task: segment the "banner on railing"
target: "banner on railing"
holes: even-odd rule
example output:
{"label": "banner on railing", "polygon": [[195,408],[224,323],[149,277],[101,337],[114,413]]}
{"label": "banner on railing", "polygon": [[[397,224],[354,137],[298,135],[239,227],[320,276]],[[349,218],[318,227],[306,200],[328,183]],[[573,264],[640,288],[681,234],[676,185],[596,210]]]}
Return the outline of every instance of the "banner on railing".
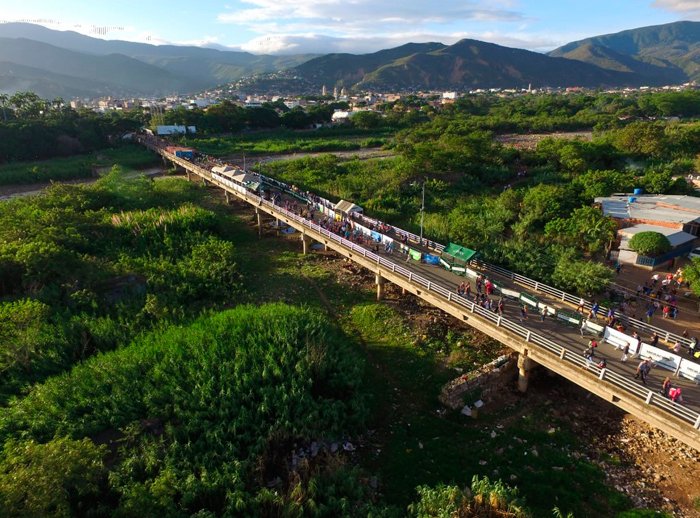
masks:
{"label": "banner on railing", "polygon": [[562,310],[557,311],[557,319],[562,321],[568,324],[576,326],[580,326],[582,321],[582,316],[578,313],[570,311]]}
{"label": "banner on railing", "polygon": [[646,359],[651,359],[656,366],[675,372],[677,371],[681,363],[681,357],[668,351],[643,343],[641,348],[640,357]]}
{"label": "banner on railing", "polygon": [[501,288],[501,294],[507,298],[512,299],[519,299],[520,295],[520,292],[518,291],[506,288]]}
{"label": "banner on railing", "polygon": [[635,353],[635,349],[637,345],[637,339],[610,327],[605,327],[604,335],[603,336],[605,341],[610,344],[616,347],[616,349],[621,349],[625,347],[628,343],[630,347],[630,353]]}
{"label": "banner on railing", "polygon": [[466,268],[465,271],[466,276],[470,277],[471,278],[476,278],[479,274],[480,276],[479,272],[469,268]]}
{"label": "banner on railing", "polygon": [[537,308],[538,306],[539,300],[535,297],[525,293],[520,293],[519,297],[521,302],[530,306]]}
{"label": "banner on railing", "polygon": [[693,381],[700,384],[700,365],[690,361],[683,359],[681,361],[680,368],[678,372],[679,376],[680,376]]}

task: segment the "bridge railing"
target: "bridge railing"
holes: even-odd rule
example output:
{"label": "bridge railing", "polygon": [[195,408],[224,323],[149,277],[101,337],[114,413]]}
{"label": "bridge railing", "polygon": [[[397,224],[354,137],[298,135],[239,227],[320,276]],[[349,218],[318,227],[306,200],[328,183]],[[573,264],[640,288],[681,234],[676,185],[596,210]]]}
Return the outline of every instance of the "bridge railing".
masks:
{"label": "bridge railing", "polygon": [[624,376],[608,369],[598,367],[587,360],[579,353],[573,351],[562,345],[530,331],[514,322],[480,306],[454,293],[450,290],[411,271],[342,237],[267,200],[262,199],[256,195],[251,194],[246,197],[254,204],[264,205],[301,225],[329,239],[375,263],[442,297],[447,304],[456,304],[496,326],[501,327],[556,356],[561,360],[592,372],[597,377],[642,400],[648,405],[657,407],[692,425],[695,429],[700,429],[700,414],[633,382]]}
{"label": "bridge railing", "polygon": [[[375,263],[388,269],[414,283],[440,296],[445,304],[455,304],[497,327],[501,327],[548,352],[557,356],[560,360],[590,371],[600,379],[614,385],[619,389],[644,401],[647,405],[657,407],[691,425],[696,429],[700,429],[700,414],[666,398],[631,381],[621,374],[593,365],[580,355],[564,346],[537,334],[521,326],[454,293],[450,290],[358,245],[335,234],[320,226],[252,193],[244,194],[234,191],[235,196],[244,197],[250,204],[267,206],[272,212],[280,214],[294,221],[303,228],[307,228],[329,239]],[[198,174],[203,169],[190,162],[178,159],[182,166]],[[207,170],[203,176],[209,179],[214,184],[226,189],[225,185],[215,179]],[[178,158],[159,151],[163,155],[172,160]]]}
{"label": "bridge railing", "polygon": [[[503,268],[481,261],[473,261],[480,269],[497,274],[510,279],[517,283],[531,288],[537,291],[548,294],[562,301],[578,305],[582,299],[558,289],[515,273]],[[616,313],[616,316],[627,325],[649,334],[656,332],[659,336],[667,342],[677,341],[683,344],[687,347],[691,344],[691,340],[675,333],[663,329],[627,315]],[[592,307],[592,303],[584,299],[584,308],[588,310]],[[600,306],[600,313],[607,313],[608,308]]]}
{"label": "bridge railing", "polygon": [[[474,260],[473,263],[483,270],[512,280],[522,285],[533,289],[538,292],[545,293],[562,301],[579,306],[581,298],[572,294],[495,265],[479,260]],[[668,343],[677,341],[689,348],[691,340],[682,336],[650,324],[642,320],[618,313],[617,317],[627,325],[649,334],[655,332]],[[409,241],[417,244],[421,242],[420,236],[395,226],[389,225],[397,235],[405,235]],[[272,183],[282,190],[297,195],[288,184],[268,177],[264,177],[268,182]],[[437,242],[423,238],[423,243],[428,243],[429,247],[438,252],[442,252],[446,247]],[[363,214],[359,217],[366,223],[378,225],[382,222]],[[317,197],[324,205],[333,207],[333,203],[321,197]],[[593,306],[590,301],[584,300],[584,308],[588,310]],[[608,308],[601,305],[600,311],[607,314]]]}

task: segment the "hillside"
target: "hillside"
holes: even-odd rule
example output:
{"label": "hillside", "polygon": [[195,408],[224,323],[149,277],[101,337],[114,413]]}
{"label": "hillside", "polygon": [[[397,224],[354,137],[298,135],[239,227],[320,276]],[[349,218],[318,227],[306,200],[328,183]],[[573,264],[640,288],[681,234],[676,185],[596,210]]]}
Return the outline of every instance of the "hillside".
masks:
{"label": "hillside", "polygon": [[[133,93],[147,95],[168,93],[189,88],[189,83],[160,68],[120,54],[112,54],[101,56],[84,54],[28,39],[20,39],[0,38],[0,61],[41,70],[57,76],[69,76],[70,80],[63,84],[65,88],[77,79],[90,83],[99,82],[108,85],[108,92],[101,92],[102,95],[111,92],[118,95]],[[45,92],[36,92],[41,95]]]}
{"label": "hillside", "polygon": [[360,84],[374,87],[408,85],[415,87],[479,88],[500,87],[507,88],[514,87],[518,88],[552,86],[595,86],[636,84],[637,78],[632,74],[621,71],[608,71],[592,65],[581,65],[568,60],[553,58],[537,53],[474,40],[465,39],[451,46],[430,52],[420,53],[383,65],[365,76]]}
{"label": "hillside", "polygon": [[[48,96],[51,91],[63,91],[66,97],[112,95],[153,95],[177,92],[184,93],[235,81],[246,76],[271,72],[296,66],[315,56],[309,55],[271,56],[187,46],[165,45],[153,45],[115,40],[104,40],[69,31],[56,31],[37,25],[22,23],[0,24],[0,61],[46,71],[47,75],[61,74],[65,80],[57,80],[51,88],[37,83],[37,93]],[[76,78],[106,85],[106,90],[86,85],[82,88],[75,88]],[[0,82],[0,90],[14,93],[13,82]]]}
{"label": "hillside", "polygon": [[646,80],[651,84],[668,83],[678,83],[700,79],[700,22],[681,21],[673,23],[628,30],[617,33],[593,37],[567,44],[549,53],[553,57],[562,57],[596,65],[609,70],[633,72]]}
{"label": "hillside", "polygon": [[28,91],[35,92],[45,99],[80,97],[89,97],[97,95],[107,95],[112,89],[108,84],[97,81],[92,81],[60,74],[56,74],[49,71],[8,62],[0,62],[0,92],[7,92]]}
{"label": "hillside", "polygon": [[466,39],[448,47],[439,43],[411,44],[367,55],[333,54],[313,59],[292,70],[299,84],[308,83],[319,89],[322,85],[397,90],[429,88],[445,89],[489,88],[493,87],[518,88],[550,86],[603,86],[638,85],[642,81],[634,71],[604,69],[592,64],[582,64],[569,60],[550,57],[539,53],[473,40]]}

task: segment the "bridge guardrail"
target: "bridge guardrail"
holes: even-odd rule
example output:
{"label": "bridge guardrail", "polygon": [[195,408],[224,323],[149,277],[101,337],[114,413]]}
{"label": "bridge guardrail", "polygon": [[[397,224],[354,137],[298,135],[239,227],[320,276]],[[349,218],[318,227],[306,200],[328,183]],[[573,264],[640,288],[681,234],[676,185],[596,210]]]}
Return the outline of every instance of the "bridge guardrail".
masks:
{"label": "bridge guardrail", "polygon": [[[488,271],[493,272],[540,292],[548,294],[560,300],[577,306],[582,298],[569,293],[498,266],[479,260],[475,260],[471,262]],[[655,332],[667,342],[678,341],[687,347],[691,345],[691,340],[682,336],[647,323],[642,320],[625,315],[617,315],[623,322],[649,334]],[[421,243],[420,236],[389,224],[396,234],[406,235],[408,240],[414,243]],[[423,241],[429,243],[430,247],[438,252],[442,252],[445,246],[440,243],[424,238]],[[285,191],[291,192],[290,187],[282,182],[270,178],[264,177]],[[381,222],[362,213],[361,218],[365,221],[377,225]],[[589,310],[593,305],[590,301],[584,300],[584,308]],[[323,198],[317,197],[327,206],[334,206],[331,202]],[[601,306],[600,311],[607,312],[608,308]]]}
{"label": "bridge guardrail", "polygon": [[[598,378],[614,385],[625,392],[641,399],[648,405],[657,407],[692,425],[696,429],[700,429],[700,414],[634,383],[618,373],[592,365],[579,355],[567,348],[533,332],[517,324],[458,295],[438,284],[428,280],[392,262],[305,219],[254,194],[250,194],[244,197],[258,205],[263,205],[293,220],[303,227],[306,227],[371,260],[406,278],[410,282],[414,282],[441,296],[449,304],[457,304],[466,308],[472,313],[478,315],[483,319],[495,323],[497,327],[502,327],[532,343],[557,356],[563,361],[592,371]],[[176,158],[162,151],[158,151],[169,159]],[[227,188],[215,179],[211,179],[212,183]],[[187,162],[182,166],[192,169],[193,164]],[[241,192],[235,195],[241,196]]]}
{"label": "bridge guardrail", "polygon": [[[488,272],[492,272],[508,278],[518,283],[534,289],[536,291],[546,293],[566,302],[578,305],[582,297],[577,297],[558,289],[509,271],[500,267],[481,261],[473,261],[480,268]],[[678,341],[687,347],[691,344],[691,340],[677,334],[652,325],[638,319],[622,314],[617,313],[618,318],[628,325],[650,334],[655,332],[668,343],[672,341]],[[592,307],[592,303],[584,299],[584,308],[588,310]],[[600,311],[606,313],[609,309],[600,305]]]}

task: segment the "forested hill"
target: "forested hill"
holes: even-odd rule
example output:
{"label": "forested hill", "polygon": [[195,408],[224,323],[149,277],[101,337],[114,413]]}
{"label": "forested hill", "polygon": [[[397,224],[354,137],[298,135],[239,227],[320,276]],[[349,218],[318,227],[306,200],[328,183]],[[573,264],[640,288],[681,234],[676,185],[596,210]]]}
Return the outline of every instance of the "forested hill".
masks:
{"label": "forested hill", "polygon": [[[332,54],[318,57],[302,64],[289,71],[285,87],[289,92],[306,88],[320,89],[323,85],[335,87],[376,89],[382,91],[398,91],[428,89],[454,89],[460,90],[485,88],[568,87],[572,86],[599,87],[662,85],[684,78],[660,74],[655,77],[641,68],[615,69],[573,59],[567,59],[465,38],[449,47],[439,43],[411,44],[366,55]],[[251,86],[263,86],[261,81]]]}
{"label": "forested hill", "polygon": [[[249,53],[188,46],[154,45],[115,40],[104,40],[69,31],[56,31],[37,25],[22,23],[0,24],[0,60],[6,63],[0,71],[0,91],[12,93],[30,89],[43,97],[51,97],[56,93],[69,97],[97,97],[105,95],[156,95],[194,91],[237,80],[245,76],[290,68],[315,56],[302,54],[285,56],[253,55]],[[37,71],[46,73],[44,80],[37,75]]]}
{"label": "forested hill", "polygon": [[596,65],[607,70],[634,73],[648,80],[650,84],[661,79],[669,83],[679,83],[700,78],[700,22],[681,21],[673,23],[628,30],[617,33],[593,37],[570,43],[552,51],[549,55],[553,57],[562,57]]}

